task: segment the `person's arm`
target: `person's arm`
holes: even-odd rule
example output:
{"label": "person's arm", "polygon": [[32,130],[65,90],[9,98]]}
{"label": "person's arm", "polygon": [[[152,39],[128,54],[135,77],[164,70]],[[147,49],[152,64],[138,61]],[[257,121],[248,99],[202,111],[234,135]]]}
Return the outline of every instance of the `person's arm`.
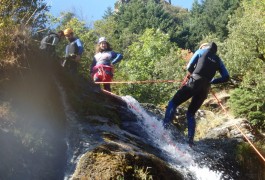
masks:
{"label": "person's arm", "polygon": [[111,61],[111,65],[112,63],[113,65],[117,63],[123,59],[123,55],[119,53],[112,52],[112,57],[115,58]]}
{"label": "person's arm", "polygon": [[78,47],[78,54],[77,55],[81,56],[83,52],[84,49],[83,48],[82,41],[81,43],[80,39],[76,39],[76,44]]}
{"label": "person's arm", "polygon": [[189,62],[187,66],[187,70],[191,75],[194,70],[195,68],[196,63],[197,65],[198,60],[200,57],[201,53],[199,53],[203,50],[197,50],[192,57]]}
{"label": "person's arm", "polygon": [[213,78],[210,83],[212,84],[216,84],[223,83],[228,81],[230,77],[228,72],[222,61],[220,61],[220,65],[219,72],[221,76],[220,78]]}
{"label": "person's arm", "polygon": [[75,60],[76,62],[80,62],[81,56],[83,52],[83,46],[81,41],[79,40],[81,39],[76,39],[76,44],[78,48],[78,50]]}

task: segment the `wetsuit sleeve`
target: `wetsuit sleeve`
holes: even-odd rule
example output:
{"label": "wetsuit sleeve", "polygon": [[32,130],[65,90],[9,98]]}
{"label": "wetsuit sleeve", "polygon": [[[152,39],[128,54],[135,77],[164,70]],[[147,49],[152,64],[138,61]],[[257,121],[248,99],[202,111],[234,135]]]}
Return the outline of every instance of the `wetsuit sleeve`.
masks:
{"label": "wetsuit sleeve", "polygon": [[221,60],[220,61],[220,65],[219,72],[221,76],[220,78],[213,78],[210,83],[213,84],[223,83],[228,81],[230,77],[228,72],[225,66]]}
{"label": "wetsuit sleeve", "polygon": [[90,74],[94,73],[93,72],[93,68],[96,64],[96,60],[94,56],[90,69]]}
{"label": "wetsuit sleeve", "polygon": [[197,50],[192,57],[189,62],[187,66],[187,70],[191,73],[193,72],[200,56],[200,52],[199,51],[201,50]]}
{"label": "wetsuit sleeve", "polygon": [[112,54],[113,60],[111,62],[113,65],[117,63],[123,59],[123,55],[119,53],[112,52]]}
{"label": "wetsuit sleeve", "polygon": [[81,39],[77,39],[76,42],[76,44],[78,48],[78,55],[80,55],[81,56],[83,52],[83,46],[81,41],[79,40]]}

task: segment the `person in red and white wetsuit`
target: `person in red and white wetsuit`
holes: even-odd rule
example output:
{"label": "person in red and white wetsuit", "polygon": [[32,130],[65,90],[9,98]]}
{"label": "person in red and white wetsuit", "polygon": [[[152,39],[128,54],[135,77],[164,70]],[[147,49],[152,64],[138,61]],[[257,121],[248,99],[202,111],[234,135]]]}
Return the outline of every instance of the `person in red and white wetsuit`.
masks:
{"label": "person in red and white wetsuit", "polygon": [[[112,51],[111,45],[109,43],[105,37],[100,37],[98,41],[96,49],[96,53],[94,56],[92,64],[90,69],[91,77],[93,78],[94,82],[111,82],[113,77],[113,65],[117,63],[122,60],[123,57],[122,54]],[[111,92],[110,84],[108,83],[104,83],[104,89],[110,92]]]}

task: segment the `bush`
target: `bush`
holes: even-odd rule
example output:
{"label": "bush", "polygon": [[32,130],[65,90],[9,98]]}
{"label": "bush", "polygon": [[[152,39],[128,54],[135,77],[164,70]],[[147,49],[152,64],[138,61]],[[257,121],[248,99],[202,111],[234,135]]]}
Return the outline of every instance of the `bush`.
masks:
{"label": "bush", "polygon": [[237,88],[238,89],[233,90],[231,94],[231,96],[229,102],[231,109],[236,116],[249,118],[248,119],[252,125],[256,127],[261,129],[265,129],[265,125],[264,121],[265,115],[265,104],[264,99],[261,98],[258,94],[254,93],[250,90]]}

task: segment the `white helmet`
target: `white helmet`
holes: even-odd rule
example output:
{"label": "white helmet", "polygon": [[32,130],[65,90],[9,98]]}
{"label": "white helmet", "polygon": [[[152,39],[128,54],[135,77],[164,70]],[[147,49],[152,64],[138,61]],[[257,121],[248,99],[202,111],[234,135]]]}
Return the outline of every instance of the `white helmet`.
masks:
{"label": "white helmet", "polygon": [[100,37],[98,41],[98,45],[99,44],[102,42],[107,42],[107,39],[104,37]]}

